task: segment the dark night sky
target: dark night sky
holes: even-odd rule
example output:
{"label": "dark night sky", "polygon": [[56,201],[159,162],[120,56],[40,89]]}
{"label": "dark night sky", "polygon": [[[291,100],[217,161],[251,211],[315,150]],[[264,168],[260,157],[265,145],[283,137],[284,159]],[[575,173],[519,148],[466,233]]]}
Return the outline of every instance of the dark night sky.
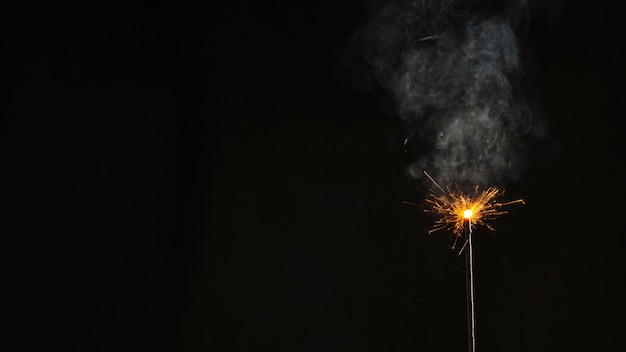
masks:
{"label": "dark night sky", "polygon": [[[219,5],[208,2],[68,2],[43,5],[20,3],[3,12],[6,98],[3,122],[5,201],[2,265],[3,319],[10,326],[3,340],[14,351],[463,351],[466,347],[464,260],[449,251],[447,234],[425,235],[432,220],[401,201],[421,202],[426,192],[406,179],[404,168],[417,156],[401,147],[405,131],[378,94],[353,88],[338,63],[342,46],[363,16],[365,7],[361,1],[299,3],[238,1]],[[554,1],[532,6],[525,58],[534,70],[534,92],[541,103],[558,151],[550,156],[537,147],[521,181],[507,189],[507,196],[524,198],[527,202],[497,220],[496,231],[476,230],[477,350],[482,351],[623,351],[626,347],[625,263],[623,162],[626,104],[625,33],[619,3]]]}

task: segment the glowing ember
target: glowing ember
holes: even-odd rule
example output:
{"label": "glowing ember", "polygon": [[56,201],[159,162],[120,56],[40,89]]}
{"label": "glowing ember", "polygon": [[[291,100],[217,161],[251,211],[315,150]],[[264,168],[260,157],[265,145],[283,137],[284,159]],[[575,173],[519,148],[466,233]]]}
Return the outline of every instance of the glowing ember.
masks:
{"label": "glowing ember", "polygon": [[448,189],[445,190],[425,172],[424,172],[443,194],[441,195],[432,194],[425,201],[430,204],[430,208],[425,210],[426,212],[435,213],[438,217],[429,233],[441,230],[449,230],[458,237],[463,236],[463,231],[467,221],[471,221],[472,225],[482,225],[492,230],[494,228],[488,223],[498,216],[508,212],[500,209],[503,206],[515,203],[525,203],[522,199],[501,203],[495,200],[505,192],[497,188],[491,187],[481,191],[477,185],[474,190],[473,194],[469,195],[453,192]]}

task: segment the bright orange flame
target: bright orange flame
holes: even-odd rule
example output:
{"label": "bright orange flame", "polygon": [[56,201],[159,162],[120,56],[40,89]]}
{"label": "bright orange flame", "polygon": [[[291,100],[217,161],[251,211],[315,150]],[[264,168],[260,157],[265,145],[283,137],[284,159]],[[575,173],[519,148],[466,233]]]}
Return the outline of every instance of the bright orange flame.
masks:
{"label": "bright orange flame", "polygon": [[433,193],[425,201],[430,204],[430,208],[424,211],[434,213],[439,216],[429,233],[441,230],[449,230],[459,237],[463,235],[464,228],[466,220],[471,218],[473,225],[483,225],[492,230],[495,229],[488,223],[498,216],[508,212],[500,209],[503,206],[515,203],[525,203],[522,199],[501,203],[495,200],[505,192],[495,187],[490,187],[481,191],[477,185],[472,195],[467,195],[463,193],[457,193],[453,192],[448,189],[445,190],[440,186],[425,172],[425,173],[437,187],[441,191],[442,195],[437,195]]}

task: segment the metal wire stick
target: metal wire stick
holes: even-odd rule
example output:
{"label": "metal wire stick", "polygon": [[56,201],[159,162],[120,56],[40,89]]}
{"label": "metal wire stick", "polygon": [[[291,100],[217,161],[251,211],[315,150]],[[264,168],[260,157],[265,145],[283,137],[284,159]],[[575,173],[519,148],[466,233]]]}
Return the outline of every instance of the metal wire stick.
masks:
{"label": "metal wire stick", "polygon": [[475,352],[475,313],[474,290],[474,280],[473,257],[473,240],[472,236],[473,232],[471,221],[471,217],[466,220],[467,241],[466,246],[467,247],[466,254],[466,280],[467,302],[468,333],[468,344],[469,352]]}

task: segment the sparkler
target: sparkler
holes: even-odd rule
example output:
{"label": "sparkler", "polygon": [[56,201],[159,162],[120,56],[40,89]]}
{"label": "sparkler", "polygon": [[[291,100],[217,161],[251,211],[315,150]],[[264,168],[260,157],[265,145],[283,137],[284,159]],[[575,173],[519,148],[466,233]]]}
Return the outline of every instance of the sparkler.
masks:
{"label": "sparkler", "polygon": [[[508,212],[500,209],[504,206],[516,203],[526,204],[523,199],[519,199],[506,202],[499,202],[495,200],[505,192],[493,186],[483,190],[476,186],[472,195],[467,195],[461,192],[453,192],[448,188],[444,189],[424,170],[425,175],[431,180],[441,194],[432,193],[425,201],[431,205],[424,211],[438,215],[433,227],[428,233],[445,230],[451,231],[455,237],[452,249],[456,250],[457,241],[460,239],[464,240],[463,245],[459,251],[459,255],[465,251],[466,269],[467,308],[468,322],[468,338],[469,352],[475,352],[475,306],[474,302],[473,235],[473,229],[475,225],[483,225],[489,229],[494,230],[490,223],[497,217]],[[404,202],[410,204],[414,203]]]}

